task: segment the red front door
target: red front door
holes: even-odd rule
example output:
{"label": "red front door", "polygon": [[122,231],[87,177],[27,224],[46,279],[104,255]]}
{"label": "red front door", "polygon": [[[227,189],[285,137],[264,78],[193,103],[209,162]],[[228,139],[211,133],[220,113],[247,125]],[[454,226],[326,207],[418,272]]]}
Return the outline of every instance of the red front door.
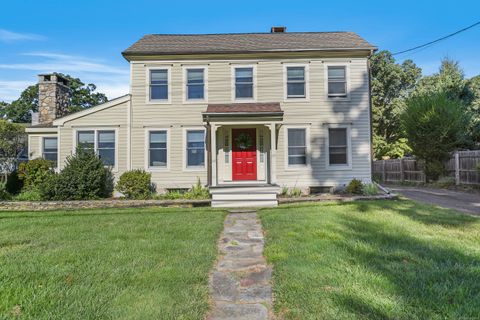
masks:
{"label": "red front door", "polygon": [[257,180],[256,144],[256,129],[232,129],[232,162],[233,166],[232,171],[232,180]]}

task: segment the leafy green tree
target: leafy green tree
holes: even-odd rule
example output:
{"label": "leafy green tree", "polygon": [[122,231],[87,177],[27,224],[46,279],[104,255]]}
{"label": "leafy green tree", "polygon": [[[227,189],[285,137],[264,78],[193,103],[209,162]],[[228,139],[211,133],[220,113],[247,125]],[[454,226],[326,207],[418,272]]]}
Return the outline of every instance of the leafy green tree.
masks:
{"label": "leafy green tree", "polygon": [[20,152],[26,145],[26,140],[25,129],[23,125],[12,123],[6,120],[0,120],[0,158],[16,158]]}
{"label": "leafy green tree", "polygon": [[451,99],[446,92],[438,92],[436,93],[427,93],[410,98],[407,102],[407,106],[401,116],[401,123],[414,154],[419,158],[425,160],[426,164],[426,172],[428,180],[436,180],[444,171],[444,161],[449,158],[449,153],[459,147],[463,146],[467,137],[466,126],[469,120],[467,115],[464,111],[464,104],[458,99]]}
{"label": "leafy green tree", "polygon": [[[69,76],[71,75],[58,74],[69,80],[69,86],[71,90],[71,96],[69,108],[69,113],[80,111],[108,101],[108,99],[104,93],[95,92],[97,87],[93,84],[84,84],[80,79]],[[0,110],[2,117],[18,123],[26,123],[31,121],[31,111],[38,112],[38,84],[30,86],[23,91],[18,99],[9,104],[4,105]]]}
{"label": "leafy green tree", "polygon": [[412,92],[421,76],[421,69],[416,66],[411,60],[405,60],[402,64],[398,64],[389,51],[384,50],[373,55],[370,60],[371,64],[372,79],[371,83],[372,89],[372,114],[374,139],[374,147],[376,159],[383,156],[401,157],[410,151],[406,140],[400,126],[400,115],[405,106],[405,100]]}

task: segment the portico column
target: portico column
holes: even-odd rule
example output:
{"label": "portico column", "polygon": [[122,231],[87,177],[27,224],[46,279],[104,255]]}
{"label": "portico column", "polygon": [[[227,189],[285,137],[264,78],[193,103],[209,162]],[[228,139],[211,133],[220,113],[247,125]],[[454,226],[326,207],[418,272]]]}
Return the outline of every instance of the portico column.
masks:
{"label": "portico column", "polygon": [[211,162],[211,186],[216,186],[217,184],[217,161],[216,148],[216,133],[217,127],[215,124],[211,124],[210,142]]}
{"label": "portico column", "polygon": [[270,141],[270,183],[275,185],[277,181],[276,176],[276,151],[277,147],[276,138],[276,124],[274,123],[269,124],[271,136]]}

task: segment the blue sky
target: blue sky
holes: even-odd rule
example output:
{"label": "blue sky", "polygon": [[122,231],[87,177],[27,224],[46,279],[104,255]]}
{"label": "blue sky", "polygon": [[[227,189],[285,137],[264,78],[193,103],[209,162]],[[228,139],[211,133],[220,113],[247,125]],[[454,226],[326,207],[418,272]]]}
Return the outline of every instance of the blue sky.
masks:
{"label": "blue sky", "polygon": [[[480,20],[480,1],[310,1],[259,1],[244,0],[240,1],[159,1],[137,0],[133,1],[89,0],[76,1],[44,0],[11,0],[2,2],[2,16],[0,20],[0,100],[10,101],[16,99],[25,87],[36,82],[36,75],[43,72],[63,72],[95,84],[111,98],[128,93],[129,71],[128,64],[120,53],[143,35],[151,33],[212,33],[235,32],[266,32],[273,25],[285,25],[289,31],[355,31],[379,48],[396,52],[427,42],[472,24]],[[468,78],[480,74],[480,26],[453,38],[417,52],[397,56],[397,60],[412,59],[428,74],[435,73],[443,56],[459,60]]]}

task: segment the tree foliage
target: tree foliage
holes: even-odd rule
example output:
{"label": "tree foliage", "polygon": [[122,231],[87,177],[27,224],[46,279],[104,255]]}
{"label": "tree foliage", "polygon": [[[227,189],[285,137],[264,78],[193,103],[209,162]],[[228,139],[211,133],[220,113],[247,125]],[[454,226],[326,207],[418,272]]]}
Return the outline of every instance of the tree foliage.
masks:
{"label": "tree foliage", "polygon": [[449,156],[449,152],[465,144],[467,137],[466,126],[468,119],[464,111],[464,104],[458,99],[451,99],[446,92],[437,92],[435,93],[427,93],[410,98],[407,102],[407,106],[401,116],[401,123],[414,154],[419,158],[425,160],[427,178],[435,180],[443,173],[443,163]]}
{"label": "tree foliage", "polygon": [[400,64],[397,63],[389,51],[380,51],[372,56],[370,60],[371,64],[372,79],[371,83],[372,91],[372,113],[375,154],[377,158],[388,155],[393,157],[402,156],[409,151],[405,138],[400,126],[400,115],[405,106],[405,100],[412,92],[421,76],[421,69],[416,66],[411,60],[407,60]]}
{"label": "tree foliage", "polygon": [[24,126],[0,119],[0,158],[16,158],[26,145],[26,139],[25,130]]}
{"label": "tree foliage", "polygon": [[[3,103],[3,107],[0,103],[0,112],[2,117],[18,123],[26,123],[31,121],[31,111],[36,112],[38,111],[38,84],[27,87],[24,91],[23,91],[18,99],[9,104]],[[108,99],[105,94],[96,92],[96,87],[93,83],[85,84],[78,78],[74,78],[69,75],[65,75],[60,73],[58,74],[70,81],[68,85],[71,90],[71,95],[69,107],[69,113],[80,111],[108,101]]]}

